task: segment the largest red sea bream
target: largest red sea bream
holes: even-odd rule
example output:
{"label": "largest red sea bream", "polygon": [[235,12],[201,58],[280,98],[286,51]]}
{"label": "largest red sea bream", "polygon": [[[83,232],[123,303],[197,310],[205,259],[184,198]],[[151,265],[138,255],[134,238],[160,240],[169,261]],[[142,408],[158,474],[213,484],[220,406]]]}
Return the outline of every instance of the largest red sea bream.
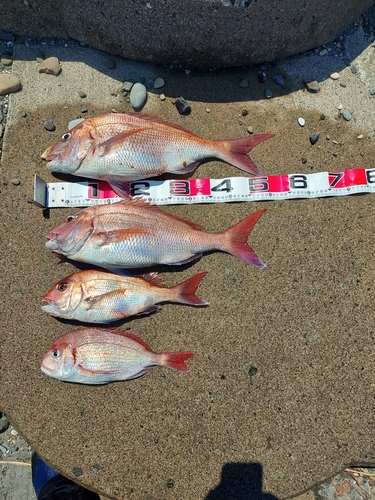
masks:
{"label": "largest red sea bream", "polygon": [[258,144],[273,136],[272,134],[261,134],[233,140],[211,140],[200,137],[179,125],[166,122],[156,117],[134,113],[109,113],[85,120],[77,125],[70,131],[63,134],[59,142],[50,149],[46,157],[48,168],[53,171],[107,181],[120,196],[126,196],[125,182],[158,176],[165,173],[182,174],[190,172],[202,162],[215,158],[222,160],[254,175],[262,175],[247,154]]}

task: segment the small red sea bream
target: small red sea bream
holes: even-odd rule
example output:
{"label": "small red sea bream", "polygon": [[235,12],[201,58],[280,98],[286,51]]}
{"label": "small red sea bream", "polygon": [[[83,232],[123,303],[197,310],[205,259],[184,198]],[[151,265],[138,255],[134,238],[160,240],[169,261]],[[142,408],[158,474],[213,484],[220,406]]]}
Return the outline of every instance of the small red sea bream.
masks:
{"label": "small red sea bream", "polygon": [[47,168],[52,171],[107,181],[120,196],[127,197],[126,182],[158,176],[166,173],[183,174],[193,171],[200,163],[215,158],[223,161],[254,175],[262,175],[247,154],[260,143],[273,136],[273,134],[260,134],[232,140],[211,140],[200,137],[179,125],[166,122],[156,117],[137,113],[109,113],[84,120],[62,136],[58,143],[46,152]]}
{"label": "small red sea bream", "polygon": [[56,340],[44,357],[40,369],[48,376],[67,382],[98,385],[112,382],[132,379],[142,376],[154,366],[160,366],[181,371],[188,371],[188,366],[183,362],[193,356],[193,352],[166,352],[156,353],[141,339],[135,335],[119,329],[86,328],[81,330],[76,330],[63,335]]}
{"label": "small red sea bream", "polygon": [[230,228],[218,233],[205,232],[203,227],[190,221],[171,214],[138,198],[133,198],[110,204],[92,206],[69,216],[47,234],[46,247],[53,252],[77,261],[88,263],[117,272],[124,268],[143,268],[160,264],[174,265],[187,263],[198,258],[205,252],[217,250],[229,253],[244,261],[264,268],[263,263],[246,242],[254,225],[266,210],[260,210],[250,215]]}
{"label": "small red sea bream", "polygon": [[53,316],[90,323],[107,323],[126,318],[133,315],[148,314],[156,311],[161,307],[156,304],[167,301],[196,306],[204,306],[209,304],[194,295],[201,280],[206,274],[205,272],[200,273],[171,288],[164,287],[162,281],[156,272],[149,273],[138,277],[131,275],[122,276],[97,270],[85,270],[73,274],[60,281],[44,296],[43,300],[47,304],[42,306],[43,310]]}

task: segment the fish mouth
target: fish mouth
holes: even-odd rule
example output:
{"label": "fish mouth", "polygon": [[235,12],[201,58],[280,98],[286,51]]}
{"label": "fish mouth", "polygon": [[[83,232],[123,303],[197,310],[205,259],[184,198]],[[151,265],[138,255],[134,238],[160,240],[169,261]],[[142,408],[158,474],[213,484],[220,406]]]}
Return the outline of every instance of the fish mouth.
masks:
{"label": "fish mouth", "polygon": [[55,308],[55,301],[46,297],[45,296],[42,300],[43,304],[41,307],[41,309],[45,312],[50,313],[54,312]]}

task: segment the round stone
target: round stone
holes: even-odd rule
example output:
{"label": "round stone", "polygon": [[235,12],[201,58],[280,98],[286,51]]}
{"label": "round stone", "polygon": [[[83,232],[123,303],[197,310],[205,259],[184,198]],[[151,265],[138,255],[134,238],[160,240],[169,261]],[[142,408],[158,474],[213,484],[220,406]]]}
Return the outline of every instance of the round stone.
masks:
{"label": "round stone", "polygon": [[299,117],[298,120],[299,125],[302,127],[305,125],[305,119],[301,117]]}
{"label": "round stone", "polygon": [[330,74],[330,78],[333,80],[335,80],[339,79],[339,75],[340,76],[338,72],[334,72]]}
{"label": "round stone", "polygon": [[12,58],[4,55],[5,56],[1,56],[0,61],[4,66],[11,66],[13,62]]}
{"label": "round stone", "polygon": [[55,126],[53,122],[51,121],[46,121],[43,126],[46,130],[51,132],[55,130]]}
{"label": "round stone", "polygon": [[146,88],[143,84],[139,83],[135,83],[132,87],[130,93],[130,102],[133,108],[137,110],[142,108],[145,104],[147,99],[147,92]]}
{"label": "round stone", "polygon": [[164,79],[160,77],[156,78],[156,79],[154,83],[154,88],[157,89],[164,87],[165,83]]}
{"label": "round stone", "polygon": [[350,121],[352,118],[352,116],[349,110],[347,109],[343,109],[342,113],[343,117],[346,121]]}

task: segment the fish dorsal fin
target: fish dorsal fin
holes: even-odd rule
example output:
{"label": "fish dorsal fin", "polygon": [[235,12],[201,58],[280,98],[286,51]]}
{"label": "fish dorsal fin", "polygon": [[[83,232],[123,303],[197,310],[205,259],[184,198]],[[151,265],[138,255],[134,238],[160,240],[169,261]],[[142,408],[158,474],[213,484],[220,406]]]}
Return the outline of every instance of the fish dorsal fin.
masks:
{"label": "fish dorsal fin", "polygon": [[124,337],[126,337],[142,345],[147,351],[152,352],[153,352],[151,348],[147,345],[147,343],[140,338],[134,334],[125,331],[119,328],[113,327],[111,327],[107,328],[101,329],[116,335],[120,335]]}
{"label": "fish dorsal fin", "polygon": [[149,283],[161,287],[159,286],[164,286],[164,283],[162,279],[156,271],[152,272],[137,275],[136,277],[141,278],[148,282]]}
{"label": "fish dorsal fin", "polygon": [[152,205],[147,201],[140,197],[135,197],[131,198],[120,200],[122,201],[116,202],[119,204],[142,208],[146,208],[156,213],[159,213],[172,219],[177,220],[184,223],[193,229],[202,231],[206,228],[189,220],[172,214],[168,212],[163,210],[156,205]]}
{"label": "fish dorsal fin", "polygon": [[180,125],[166,121],[158,117],[151,115],[139,113],[133,112],[135,113],[125,113],[130,116],[131,116],[151,122],[179,130],[189,134],[193,136],[198,136],[197,135]]}

